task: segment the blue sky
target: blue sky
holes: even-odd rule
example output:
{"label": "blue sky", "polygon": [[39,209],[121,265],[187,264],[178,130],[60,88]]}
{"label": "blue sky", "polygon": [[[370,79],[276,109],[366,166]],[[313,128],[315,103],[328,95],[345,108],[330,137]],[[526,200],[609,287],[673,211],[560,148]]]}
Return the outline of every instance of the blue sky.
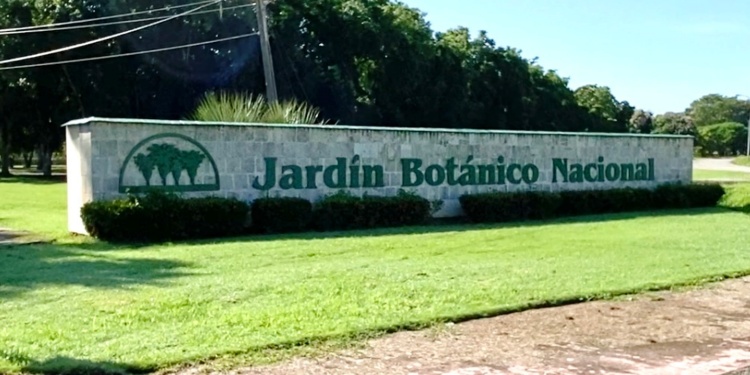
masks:
{"label": "blue sky", "polygon": [[741,94],[750,96],[750,0],[402,0],[405,4],[423,10],[434,31],[444,31],[459,25],[468,27],[474,36],[480,30],[486,30],[499,46],[511,46],[522,50],[526,58],[539,57],[538,63],[548,69],[555,69],[562,77],[569,77],[572,89],[589,83],[609,86],[617,99],[658,114],[669,111],[682,111],[694,100],[706,94],[713,93],[732,96]]}

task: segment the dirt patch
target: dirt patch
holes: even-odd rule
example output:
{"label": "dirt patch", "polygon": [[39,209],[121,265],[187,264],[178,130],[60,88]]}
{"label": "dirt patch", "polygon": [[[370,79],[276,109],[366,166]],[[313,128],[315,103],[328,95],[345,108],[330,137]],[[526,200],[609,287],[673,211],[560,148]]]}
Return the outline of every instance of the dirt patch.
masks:
{"label": "dirt patch", "polygon": [[[330,374],[477,375],[534,374],[683,374],[748,374],[740,369],[750,366],[750,277],[710,285],[704,289],[673,293],[663,292],[646,294],[629,300],[597,302],[529,311],[454,325],[448,325],[421,332],[402,332],[368,342],[363,349],[345,351],[314,359],[301,358],[275,365],[235,370],[227,373],[246,375]],[[182,375],[205,372],[194,368],[181,372]]]}

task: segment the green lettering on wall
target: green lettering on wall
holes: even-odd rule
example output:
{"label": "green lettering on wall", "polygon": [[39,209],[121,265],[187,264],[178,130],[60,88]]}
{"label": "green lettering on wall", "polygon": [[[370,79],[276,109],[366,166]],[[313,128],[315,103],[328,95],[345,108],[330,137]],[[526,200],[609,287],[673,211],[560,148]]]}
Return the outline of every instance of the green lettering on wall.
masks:
{"label": "green lettering on wall", "polygon": [[570,168],[569,181],[572,183],[582,183],[584,182],[583,171],[584,167],[580,164],[576,163],[571,165]]}
{"label": "green lettering on wall", "polygon": [[363,166],[364,174],[364,183],[363,187],[368,188],[376,188],[385,187],[384,178],[384,170],[383,166],[378,165],[374,166]]}
{"label": "green lettering on wall", "polygon": [[539,170],[537,166],[533,164],[527,164],[522,168],[523,181],[528,184],[533,184],[537,182],[539,177]]}
{"label": "green lettering on wall", "polygon": [[252,185],[255,189],[264,191],[272,189],[276,183],[276,166],[277,158],[265,158],[265,183],[261,184],[259,181],[259,177],[256,176]]}
{"label": "green lettering on wall", "polygon": [[296,189],[303,189],[303,180],[302,168],[298,166],[292,165],[282,166],[282,176],[279,183],[280,188],[285,190]]}
{"label": "green lettering on wall", "polygon": [[632,164],[622,164],[620,165],[621,175],[621,180],[624,181],[633,181],[635,176],[635,166]]}
{"label": "green lettering on wall", "polygon": [[426,168],[424,175],[424,178],[428,185],[433,186],[437,186],[441,185],[445,182],[446,174],[444,169],[439,165],[431,165]]}
{"label": "green lettering on wall", "polygon": [[402,169],[402,187],[416,187],[422,185],[424,182],[424,176],[419,168],[422,166],[423,162],[419,159],[401,159]]}
{"label": "green lettering on wall", "polygon": [[459,178],[459,184],[462,186],[472,186],[477,184],[476,166],[468,164],[473,161],[474,157],[470,155],[467,159],[465,164],[460,167],[461,174]]}
{"label": "green lettering on wall", "polygon": [[447,181],[450,186],[454,186],[459,184],[459,182],[456,178],[456,177],[455,173],[458,166],[455,161],[455,158],[450,158],[447,160],[446,167]]}
{"label": "green lettering on wall", "polygon": [[648,166],[644,163],[640,163],[636,165],[635,181],[646,181],[648,178]]}
{"label": "green lettering on wall", "polygon": [[317,174],[323,172],[323,166],[316,166],[312,165],[306,167],[306,178],[307,182],[306,187],[308,189],[317,189]]}
{"label": "green lettering on wall", "polygon": [[589,164],[585,166],[584,171],[584,176],[586,181],[589,182],[596,182],[598,177],[598,173],[596,176],[593,172],[597,170],[598,168],[597,164]]}
{"label": "green lettering on wall", "polygon": [[496,171],[494,165],[479,165],[478,168],[478,181],[479,185],[492,185],[496,183]]}
{"label": "green lettering on wall", "polygon": [[609,164],[606,166],[605,173],[607,181],[612,182],[617,181],[620,177],[620,166],[617,164],[612,163],[614,164]]}
{"label": "green lettering on wall", "polygon": [[349,188],[359,188],[360,186],[359,180],[360,174],[360,169],[358,165],[356,165],[360,159],[359,155],[355,155],[352,159],[351,164],[352,164],[349,168],[350,181]]}
{"label": "green lettering on wall", "polygon": [[562,178],[562,182],[567,183],[568,181],[568,159],[564,159],[554,158],[553,161],[553,178],[552,182],[557,184],[558,180],[558,172]]}
{"label": "green lettering on wall", "polygon": [[[515,184],[516,185],[521,183],[522,181],[522,168],[520,164],[510,164],[507,169],[507,173],[506,177],[507,181],[511,184]],[[519,177],[516,177],[516,172],[518,172]]]}
{"label": "green lettering on wall", "polygon": [[341,189],[346,188],[346,177],[347,167],[346,169],[347,159],[345,158],[337,158],[337,164],[325,168],[324,173],[324,183],[328,188],[335,189]]}
{"label": "green lettering on wall", "polygon": [[650,181],[655,181],[655,163],[653,158],[649,158],[648,161],[649,168],[648,179]]}

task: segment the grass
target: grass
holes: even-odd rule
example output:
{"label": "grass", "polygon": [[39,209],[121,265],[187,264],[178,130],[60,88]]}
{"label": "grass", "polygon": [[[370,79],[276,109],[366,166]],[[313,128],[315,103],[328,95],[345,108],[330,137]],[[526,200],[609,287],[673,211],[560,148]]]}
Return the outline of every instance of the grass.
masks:
{"label": "grass", "polygon": [[0,227],[29,231],[51,239],[61,239],[67,237],[67,195],[66,185],[57,181],[34,178],[0,178]]}
{"label": "grass", "polygon": [[707,181],[713,180],[726,181],[730,180],[737,181],[750,181],[750,173],[734,171],[705,170],[704,170],[696,169],[693,172],[693,179],[696,181]]}
{"label": "grass", "polygon": [[[139,247],[116,247],[96,242],[47,244],[0,249],[0,327],[0,372],[51,372],[74,369],[152,370],[210,359],[226,365],[266,362],[308,350],[316,351],[327,343],[347,343],[391,331],[426,327],[441,321],[458,321],[539,306],[703,282],[750,273],[749,233],[750,215],[716,208],[696,210],[598,216],[519,225],[428,227],[319,235],[305,234],[282,237],[256,237]],[[53,236],[64,223],[64,187],[16,181],[5,186],[18,191],[13,199],[0,195],[0,207],[18,198],[10,215],[0,210],[7,223],[29,225]],[[737,185],[723,205],[742,209],[750,200],[750,185]],[[43,209],[52,218],[37,221],[17,217],[25,204],[38,211]]]}
{"label": "grass", "polygon": [[750,157],[746,156],[741,156],[736,158],[731,162],[734,164],[742,166],[750,166]]}

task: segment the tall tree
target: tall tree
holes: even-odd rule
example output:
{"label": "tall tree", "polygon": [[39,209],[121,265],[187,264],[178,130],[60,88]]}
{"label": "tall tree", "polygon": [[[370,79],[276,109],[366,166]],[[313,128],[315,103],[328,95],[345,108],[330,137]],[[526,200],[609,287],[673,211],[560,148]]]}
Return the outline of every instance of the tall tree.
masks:
{"label": "tall tree", "polygon": [[700,127],[710,125],[728,122],[733,122],[747,124],[750,114],[750,100],[741,100],[737,97],[729,97],[716,94],[709,94],[698,99],[692,103],[686,112],[694,121],[696,126]]}

